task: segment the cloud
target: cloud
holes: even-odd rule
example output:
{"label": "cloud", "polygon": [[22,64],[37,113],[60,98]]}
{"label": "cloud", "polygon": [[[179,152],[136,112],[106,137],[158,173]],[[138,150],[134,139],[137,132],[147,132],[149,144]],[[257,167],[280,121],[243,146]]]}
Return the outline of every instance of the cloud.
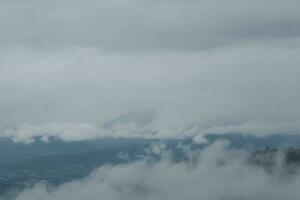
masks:
{"label": "cloud", "polygon": [[[299,22],[298,1],[290,0],[284,2],[275,0],[253,1],[244,0],[214,1],[175,0],[151,1],[146,0],[90,1],[73,0],[44,2],[33,0],[24,2],[17,0],[7,1],[0,1],[0,37],[0,119],[1,135],[10,130],[5,134],[17,138],[30,138],[34,135],[52,135],[69,140],[88,139],[104,135],[101,125],[127,113],[148,110],[153,110],[155,115],[147,127],[127,128],[132,133],[120,132],[116,135],[136,135],[139,131],[164,137],[193,136],[196,129],[209,131],[211,127],[236,126],[254,121],[274,127],[274,132],[289,130],[299,134],[299,129],[293,125],[300,122],[300,112],[298,104],[300,100],[299,59]],[[23,133],[24,126],[37,131]],[[263,136],[267,133],[254,130]],[[272,128],[264,128],[268,133]]]}
{"label": "cloud", "polygon": [[[186,54],[179,53],[147,54],[141,55],[104,54],[94,49],[82,49],[62,51],[39,51],[24,49],[12,49],[6,52],[2,50],[1,58],[0,89],[2,97],[0,101],[0,119],[2,130],[16,130],[24,124],[28,124],[33,127],[48,126],[52,124],[70,124],[75,127],[79,124],[90,124],[98,129],[103,123],[117,118],[127,113],[148,110],[154,111],[155,115],[145,121],[151,121],[150,132],[160,131],[161,135],[167,135],[177,137],[177,132],[183,132],[190,127],[197,127],[201,130],[212,127],[233,126],[244,124],[255,132],[265,135],[264,131],[253,130],[255,125],[251,125],[251,121],[258,122],[259,126],[272,126],[274,132],[287,131],[297,134],[299,130],[296,125],[299,121],[300,115],[298,104],[300,100],[299,89],[299,48],[267,47],[257,46],[244,47]],[[87,135],[78,138],[92,138],[100,133],[93,131],[88,131]],[[269,132],[272,128],[263,128]],[[76,132],[74,139],[78,137]]]}
{"label": "cloud", "polygon": [[[184,126],[180,127],[163,127],[155,123],[155,121],[147,124],[142,125],[133,121],[130,123],[123,123],[124,116],[129,116],[127,114],[117,118],[122,120],[121,122],[109,127],[104,123],[105,126],[98,126],[87,122],[83,123],[75,123],[71,122],[65,123],[50,123],[39,125],[23,124],[13,129],[3,129],[0,137],[13,139],[12,140],[17,143],[24,143],[29,144],[39,140],[47,143],[54,139],[59,139],[67,142],[72,141],[78,141],[108,138],[131,138],[154,139],[178,139],[193,138],[194,143],[204,144],[209,142],[205,137],[212,134],[217,135],[231,134],[234,133],[245,135],[250,135],[256,137],[264,137],[276,134],[284,134],[295,135],[299,134],[300,128],[298,123],[293,123],[289,122],[285,123],[264,123],[256,121],[249,121],[239,124],[216,126],[205,128],[201,128],[197,126],[188,127]],[[114,118],[113,122],[117,122]]]}
{"label": "cloud", "polygon": [[55,48],[80,46],[101,48],[107,51],[127,51],[180,50],[194,50],[223,47],[248,43],[271,43],[275,40],[287,40],[299,37],[300,29],[299,23],[300,15],[298,11],[299,2],[294,0],[282,1],[277,0],[251,1],[247,0],[211,1],[177,0],[173,1],[167,0],[162,1],[136,0],[119,0],[112,2],[108,0],[96,1],[71,0],[44,2],[33,0],[24,2],[16,0],[8,1],[0,1],[0,26],[2,27],[0,43],[4,45],[29,46],[36,48]]}
{"label": "cloud", "polygon": [[247,135],[251,135],[257,137],[264,137],[269,135],[280,134],[287,134],[294,135],[299,134],[300,126],[299,128],[299,123],[295,121],[293,122],[279,122],[275,123],[271,122],[248,121],[240,124],[232,124],[228,125],[214,126],[207,128],[197,130],[196,134],[193,138],[194,142],[199,143],[206,143],[207,141],[208,140],[204,137],[207,135],[213,134],[220,135],[236,133],[237,134]]}
{"label": "cloud", "polygon": [[97,199],[116,200],[121,199],[125,200],[129,199],[133,200],[138,199],[156,200],[203,199],[211,200],[230,199],[260,200],[269,199],[279,200],[283,198],[295,200],[299,198],[299,192],[298,188],[300,180],[298,173],[291,176],[284,177],[282,173],[284,170],[279,162],[277,171],[271,174],[266,172],[261,167],[247,164],[245,154],[241,152],[237,152],[226,149],[226,143],[222,142],[217,142],[206,149],[196,157],[195,162],[184,162],[174,163],[166,159],[155,163],[144,161],[140,161],[123,165],[113,166],[104,166],[97,169],[86,178],[66,183],[56,187],[49,187],[42,183],[36,185],[32,188],[26,189],[17,195],[17,200],[31,200],[40,199],[44,200],[77,199]]}
{"label": "cloud", "polygon": [[193,136],[197,133],[198,128],[196,127],[189,128],[185,127],[158,127],[154,124],[150,124],[143,126],[137,123],[117,124],[109,128],[101,126],[97,126],[93,124],[85,122],[86,123],[75,123],[71,122],[65,123],[57,123],[49,123],[40,125],[22,124],[15,128],[3,129],[0,135],[0,137],[4,138],[8,138],[12,139],[15,143],[22,143],[29,144],[34,142],[38,140],[48,143],[53,139],[59,139],[67,142],[72,141],[79,141],[96,139],[111,138],[131,138],[154,139],[181,139]]}
{"label": "cloud", "polygon": [[82,140],[95,139],[97,135],[98,130],[90,124],[86,123],[77,124],[71,123],[62,124],[50,123],[52,124],[47,124],[43,126],[32,126],[28,124],[23,124],[16,130],[12,130],[8,129],[4,130],[3,137],[13,138],[11,139],[15,142],[32,143],[36,138],[40,138],[43,141],[48,142],[50,137],[58,138],[67,141],[72,140],[70,141]]}

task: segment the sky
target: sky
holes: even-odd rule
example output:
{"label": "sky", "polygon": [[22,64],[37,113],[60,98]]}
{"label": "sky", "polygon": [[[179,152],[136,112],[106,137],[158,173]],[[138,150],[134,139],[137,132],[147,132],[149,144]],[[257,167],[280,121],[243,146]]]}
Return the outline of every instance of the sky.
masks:
{"label": "sky", "polygon": [[[38,140],[48,143],[54,138],[68,142],[106,138],[140,138],[151,139],[174,138],[192,138],[195,143],[207,143],[205,135],[237,133],[259,137],[275,134],[300,134],[300,56],[300,0],[113,0],[0,0],[0,138],[9,138],[18,143],[30,144]],[[42,182],[16,192],[15,200],[28,200],[97,199],[116,200],[120,199],[145,200],[163,199],[168,200],[186,199],[227,200],[299,199],[299,173],[285,174],[286,167],[280,154],[271,174],[262,168],[248,163],[246,151],[230,149],[225,141],[218,141],[199,151],[190,149],[189,161],[173,163],[163,146],[153,147],[153,152],[165,157],[153,163],[146,157],[134,162],[125,162],[120,165],[106,165],[96,168],[87,177],[55,186]]]}
{"label": "sky", "polygon": [[[0,0],[0,136],[11,138],[16,142],[32,143],[37,136],[47,143],[50,137],[56,137],[66,141],[113,137],[175,138],[194,137],[195,141],[203,142],[203,135],[213,133],[224,134],[232,132],[262,136],[275,133],[292,134],[300,134],[300,78],[300,14],[299,10],[300,2],[296,0],[230,0],[226,1],[216,0],[96,0],[55,0],[51,1],[31,0]],[[107,127],[103,125],[112,122],[112,126]]]}

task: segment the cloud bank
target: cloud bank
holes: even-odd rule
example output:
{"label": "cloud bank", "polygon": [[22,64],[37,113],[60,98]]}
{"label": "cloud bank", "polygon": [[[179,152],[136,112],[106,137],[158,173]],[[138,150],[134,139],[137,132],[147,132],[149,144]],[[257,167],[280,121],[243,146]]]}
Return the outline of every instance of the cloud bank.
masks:
{"label": "cloud bank", "polygon": [[121,199],[125,200],[129,199],[134,200],[142,199],[153,200],[202,199],[213,200],[230,199],[257,200],[272,199],[276,200],[285,199],[296,200],[299,196],[299,190],[298,188],[300,181],[299,173],[292,176],[283,176],[282,162],[278,162],[275,173],[269,174],[260,167],[252,165],[246,162],[246,155],[241,152],[237,152],[226,149],[226,143],[222,142],[217,142],[212,145],[196,156],[189,162],[185,162],[173,163],[166,158],[161,161],[155,162],[142,161],[116,166],[104,166],[97,169],[86,178],[63,184],[57,187],[49,187],[43,183],[38,184],[31,188],[26,189],[17,195],[16,200],[33,200],[37,199],[41,200],[80,199],[99,199],[116,200]]}

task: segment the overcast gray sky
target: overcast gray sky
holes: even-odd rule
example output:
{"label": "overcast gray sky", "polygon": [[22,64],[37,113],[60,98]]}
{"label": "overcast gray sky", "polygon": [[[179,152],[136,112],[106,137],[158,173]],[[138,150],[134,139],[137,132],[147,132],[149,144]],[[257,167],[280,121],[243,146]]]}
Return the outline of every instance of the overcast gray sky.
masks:
{"label": "overcast gray sky", "polygon": [[[230,0],[226,1],[216,0],[101,0],[64,0],[42,1],[0,0],[0,123],[2,135],[29,142],[33,136],[54,135],[66,140],[92,138],[110,135],[121,137],[155,132],[157,137],[166,137],[203,134],[213,132],[224,133],[232,131],[261,135],[273,133],[300,133],[300,93],[300,66],[300,2],[296,0]],[[142,127],[137,124],[117,125],[112,132],[103,129],[102,123],[129,112],[143,112],[154,111],[153,119],[147,125]],[[186,127],[198,127],[190,132],[186,133]]]}

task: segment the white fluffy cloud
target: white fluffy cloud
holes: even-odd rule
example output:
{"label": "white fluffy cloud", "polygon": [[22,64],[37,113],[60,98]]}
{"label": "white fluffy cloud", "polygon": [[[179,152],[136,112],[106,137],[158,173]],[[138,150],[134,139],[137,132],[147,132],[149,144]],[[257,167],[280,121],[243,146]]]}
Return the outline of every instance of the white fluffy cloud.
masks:
{"label": "white fluffy cloud", "polygon": [[199,143],[206,143],[208,142],[205,136],[212,134],[216,134],[220,135],[232,133],[236,133],[246,135],[250,135],[258,137],[262,137],[274,134],[298,134],[300,129],[299,123],[262,123],[255,121],[247,121],[247,122],[240,124],[218,126],[214,126],[207,128],[200,128],[199,126],[185,127],[161,127],[154,122],[141,126],[136,123],[117,124],[109,128],[107,128],[89,123],[50,123],[39,125],[22,124],[14,129],[3,129],[0,137],[10,138],[15,142],[25,143],[30,144],[36,140],[40,140],[44,142],[49,142],[53,138],[65,141],[77,141],[106,138],[132,138],[155,139],[175,139],[193,138],[194,142]]}
{"label": "white fluffy cloud", "polygon": [[2,130],[0,137],[7,138],[11,138],[14,142],[19,143],[24,143],[29,144],[39,140],[44,142],[48,142],[52,139],[60,139],[64,141],[77,141],[97,139],[110,138],[132,138],[155,139],[172,139],[176,138],[181,139],[194,136],[199,132],[197,127],[188,128],[184,127],[168,127],[170,128],[162,127],[160,128],[155,126],[154,124],[150,124],[142,127],[135,123],[124,124],[118,124],[110,128],[105,128],[88,123],[49,123],[51,124],[37,125],[23,124],[19,126],[14,129],[6,129]]}
{"label": "white fluffy cloud", "polygon": [[16,200],[59,200],[68,199],[79,200],[83,199],[130,200],[146,199],[149,200],[174,200],[187,199],[191,200],[198,199],[214,200],[231,199],[259,200],[270,199],[279,200],[283,199],[295,200],[299,198],[299,190],[300,176],[297,174],[283,178],[282,169],[279,161],[277,170],[272,174],[266,172],[260,167],[250,165],[245,162],[245,155],[241,152],[237,152],[226,150],[223,142],[217,142],[196,157],[194,162],[173,163],[167,160],[163,160],[156,163],[142,161],[116,166],[104,166],[97,169],[86,178],[63,184],[57,187],[51,188],[42,183],[36,185],[32,188],[26,189],[17,196]]}

